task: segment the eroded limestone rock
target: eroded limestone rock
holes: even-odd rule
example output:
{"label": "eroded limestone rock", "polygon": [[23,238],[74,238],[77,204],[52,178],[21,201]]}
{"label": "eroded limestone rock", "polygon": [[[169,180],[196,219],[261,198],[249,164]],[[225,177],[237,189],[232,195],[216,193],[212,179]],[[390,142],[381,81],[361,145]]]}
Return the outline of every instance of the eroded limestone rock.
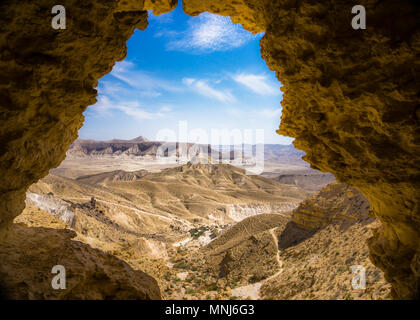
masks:
{"label": "eroded limestone rock", "polygon": [[[93,248],[79,241],[71,240],[77,235],[74,231],[67,229],[63,230],[40,227],[28,227],[22,224],[13,224],[7,240],[0,242],[0,287],[5,298],[12,299],[131,299],[161,299],[160,291],[156,280],[142,271],[134,270],[125,262],[109,254]],[[61,265],[65,267],[66,277],[66,290],[52,289],[51,282],[54,276],[51,271],[54,265]]]}
{"label": "eroded limestone rock", "polygon": [[[393,297],[405,299],[419,298],[420,214],[419,210],[420,186],[420,129],[419,125],[420,115],[418,90],[420,86],[418,57],[420,50],[420,8],[410,1],[359,1],[367,9],[367,30],[355,30],[351,28],[351,9],[354,3],[350,1],[260,1],[214,1],[184,0],[184,6],[187,13],[196,14],[205,10],[218,14],[231,15],[233,21],[240,22],[251,31],[266,31],[261,41],[261,52],[270,69],[274,70],[283,87],[283,113],[278,133],[295,137],[294,146],[306,152],[305,160],[314,168],[333,173],[337,179],[355,187],[364,194],[371,204],[372,214],[382,221],[382,227],[369,242],[372,261],[385,272],[386,279],[393,284]],[[239,17],[246,14],[248,19]]]}
{"label": "eroded limestone rock", "polygon": [[[196,15],[204,11],[231,16],[232,20],[252,32],[266,32],[261,41],[261,54],[283,85],[283,114],[279,133],[295,137],[295,146],[307,152],[305,158],[314,168],[333,173],[338,179],[355,187],[367,197],[371,204],[373,214],[383,222],[382,227],[369,242],[372,260],[382,269],[393,286],[393,295],[397,298],[419,298],[420,268],[419,160],[419,68],[418,59],[420,44],[419,10],[413,1],[358,1],[367,8],[367,30],[351,29],[351,9],[354,1],[269,0],[183,0],[185,13]],[[0,187],[0,226],[4,229],[23,208],[26,189],[60,163],[83,122],[82,112],[95,101],[97,80],[110,71],[114,63],[125,58],[127,40],[136,28],[144,29],[147,24],[145,10],[153,9],[156,14],[168,11],[176,5],[176,0],[139,0],[99,1],[65,0],[60,3],[67,8],[67,30],[56,31],[50,28],[52,1],[7,0],[0,3],[0,67],[2,71],[0,86],[1,117],[0,122],[0,170],[2,177]]]}
{"label": "eroded limestone rock", "polygon": [[349,223],[353,223],[357,221],[370,220],[376,220],[368,216],[369,208],[369,201],[355,189],[343,183],[335,181],[322,188],[319,192],[305,200],[293,211],[292,220],[295,224],[302,228],[309,230],[316,230],[338,221],[345,221]]}

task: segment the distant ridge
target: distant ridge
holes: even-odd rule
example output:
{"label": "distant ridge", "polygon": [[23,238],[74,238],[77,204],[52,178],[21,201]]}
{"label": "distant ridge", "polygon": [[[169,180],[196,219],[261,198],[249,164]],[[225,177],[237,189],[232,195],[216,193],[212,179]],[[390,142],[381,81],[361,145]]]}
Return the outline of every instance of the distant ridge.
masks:
{"label": "distant ridge", "polygon": [[138,143],[149,142],[151,141],[142,136],[139,136],[130,140],[116,139],[109,140],[103,142],[114,143],[124,143],[129,142]]}
{"label": "distant ridge", "polygon": [[[81,158],[92,157],[97,158],[110,156],[114,157],[155,157],[160,146],[164,144],[166,149],[164,157],[169,153],[173,155],[179,147],[180,143],[174,142],[151,141],[141,135],[130,140],[116,139],[105,141],[98,141],[90,139],[77,139],[70,147],[67,153],[68,158]],[[297,165],[308,167],[308,164],[302,160],[302,156],[304,156],[304,152],[295,148],[294,145],[264,144],[264,161]],[[237,150],[236,156],[241,155],[240,146],[223,146],[218,150],[212,149],[212,146],[207,144],[199,144],[195,156],[200,156],[204,154],[213,154],[213,156],[219,154],[219,159],[212,160],[227,159],[234,159],[234,150]],[[254,144],[250,149],[255,156],[257,147]],[[187,147],[189,151],[194,144],[188,142]],[[242,158],[247,159],[250,158],[245,154]]]}

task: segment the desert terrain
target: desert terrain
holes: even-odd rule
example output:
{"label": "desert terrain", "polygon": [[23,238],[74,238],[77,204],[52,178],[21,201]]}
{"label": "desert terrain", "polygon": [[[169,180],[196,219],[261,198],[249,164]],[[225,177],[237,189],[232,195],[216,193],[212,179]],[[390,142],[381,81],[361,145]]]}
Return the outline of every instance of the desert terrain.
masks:
{"label": "desert terrain", "polygon": [[[332,175],[311,169],[301,160],[302,153],[290,146],[268,145],[265,150],[266,164],[263,175],[247,175],[243,163],[234,165],[202,157],[199,151],[192,160],[184,164],[177,163],[163,164],[156,160],[156,143],[140,137],[129,141],[113,140],[109,142],[77,141],[70,149],[64,162],[44,178],[29,188],[24,212],[14,220],[22,235],[29,232],[35,241],[37,236],[34,228],[45,228],[71,249],[77,244],[100,252],[100,256],[108,255],[124,263],[129,273],[141,272],[137,276],[156,282],[160,292],[143,292],[141,288],[128,289],[120,298],[131,298],[137,294],[168,299],[387,299],[390,292],[381,272],[369,262],[366,240],[378,223],[368,215],[369,203],[358,191],[334,180]],[[352,290],[353,265],[361,265],[366,269],[367,289]],[[26,270],[9,268],[17,264],[12,257],[4,257],[5,263],[0,273],[10,275]],[[14,297],[22,297],[24,290],[17,290]],[[29,288],[35,298],[40,290]],[[64,231],[72,233],[66,236],[54,234]],[[80,298],[104,298],[86,295]],[[15,246],[12,238],[9,246]],[[76,287],[75,292],[83,290]]]}

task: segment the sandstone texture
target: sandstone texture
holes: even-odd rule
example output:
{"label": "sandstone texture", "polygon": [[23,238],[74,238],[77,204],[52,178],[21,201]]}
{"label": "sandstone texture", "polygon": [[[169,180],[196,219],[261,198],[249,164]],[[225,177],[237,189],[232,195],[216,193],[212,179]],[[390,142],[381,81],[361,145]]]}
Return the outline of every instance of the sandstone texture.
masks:
{"label": "sandstone texture", "polygon": [[337,221],[344,220],[348,220],[348,222],[353,222],[363,218],[367,218],[369,210],[369,201],[355,189],[343,183],[336,182],[332,182],[313,196],[305,200],[293,211],[292,220],[296,225],[305,229],[312,230],[319,229]]}
{"label": "sandstone texture", "polygon": [[[372,214],[382,222],[382,226],[369,241],[371,260],[385,272],[385,277],[393,286],[392,294],[394,298],[406,299],[419,298],[420,242],[419,183],[420,162],[419,125],[419,94],[420,9],[413,1],[360,0],[358,4],[364,5],[367,13],[367,30],[352,30],[351,23],[353,1],[237,0],[183,0],[185,13],[193,15],[206,11],[227,16],[253,33],[266,32],[261,41],[261,52],[270,69],[275,70],[284,92],[282,121],[278,133],[297,138],[293,144],[307,153],[304,159],[315,168],[332,173],[340,180],[358,189],[370,201]],[[0,86],[0,138],[1,142],[0,169],[2,176],[0,187],[0,225],[2,229],[10,228],[12,219],[23,210],[26,189],[62,161],[69,146],[76,138],[83,121],[83,110],[95,102],[97,80],[110,71],[114,63],[125,58],[127,40],[136,28],[145,29],[148,9],[160,14],[177,6],[174,0],[145,0],[97,1],[62,0],[67,12],[67,30],[51,29],[51,8],[57,3],[53,1],[5,0],[0,5],[0,67],[2,71]]]}
{"label": "sandstone texture", "polygon": [[[45,212],[42,217],[44,225],[48,223],[53,228],[39,227],[29,227],[22,224],[15,224],[11,227],[13,232],[7,239],[0,244],[0,287],[5,298],[10,299],[101,299],[161,299],[159,287],[155,279],[141,271],[132,269],[127,263],[109,254],[78,241],[72,240],[77,235],[74,231],[66,229],[62,230],[64,223]],[[66,290],[57,290],[52,288],[51,283],[54,276],[51,272],[54,265],[63,265],[66,269]]]}

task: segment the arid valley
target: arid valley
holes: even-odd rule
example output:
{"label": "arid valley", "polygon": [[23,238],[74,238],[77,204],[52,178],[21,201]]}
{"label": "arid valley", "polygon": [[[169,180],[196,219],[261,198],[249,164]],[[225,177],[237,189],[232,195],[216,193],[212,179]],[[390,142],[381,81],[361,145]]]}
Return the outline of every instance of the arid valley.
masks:
{"label": "arid valley", "polygon": [[[407,0],[318,1],[308,0],[100,0],[74,1],[1,0],[0,5],[0,233],[0,303],[16,317],[26,310],[34,319],[38,307],[41,319],[62,314],[89,317],[80,306],[85,305],[97,319],[101,310],[107,317],[120,318],[125,311],[141,319],[270,319],[284,316],[288,308],[298,318],[365,314],[359,305],[372,305],[374,314],[397,312],[403,317],[420,297],[420,1]],[[332,304],[339,305],[339,313],[330,312]],[[62,305],[56,313],[51,305]],[[405,300],[379,302],[373,300]]]}
{"label": "arid valley", "polygon": [[[85,255],[96,261],[104,255],[121,263],[133,273],[142,272],[141,287],[145,282],[144,278],[156,283],[154,291],[145,293],[150,298],[181,299],[389,299],[389,288],[381,272],[369,261],[366,240],[379,222],[369,216],[369,203],[357,190],[336,181],[333,176],[309,168],[301,158],[304,154],[290,145],[266,145],[264,150],[265,160],[264,172],[260,175],[248,175],[241,164],[232,165],[230,158],[220,154],[220,159],[215,160],[202,156],[200,151],[186,163],[162,164],[156,156],[156,150],[161,144],[140,137],[132,140],[116,140],[101,142],[90,140],[78,140],[71,146],[63,163],[46,177],[29,188],[24,212],[15,219],[15,228],[21,232],[20,237],[28,238],[28,246],[35,247],[40,235],[35,228],[48,228],[49,233],[43,233],[41,237],[53,237],[50,243],[72,248],[72,254],[80,257],[84,270],[74,271],[66,292],[73,298],[106,298],[107,292],[126,292],[119,298],[129,298],[137,294],[136,278],[122,280],[118,270],[103,266],[104,286],[112,286],[106,290],[90,286],[89,268],[93,268],[96,277],[98,265],[86,268]],[[18,285],[20,278],[13,274],[26,274],[25,266],[15,261],[22,247],[15,247],[15,255],[1,256],[13,270],[3,268],[0,272],[16,283],[7,284],[15,289],[10,295],[16,298],[52,298],[56,292],[47,289],[29,290]],[[352,266],[363,266],[366,271],[366,288],[352,289]],[[42,258],[42,253],[37,251],[31,261],[39,269],[51,267]],[[37,288],[37,278],[26,276],[29,288]],[[18,242],[15,238],[2,245],[12,247]]]}

